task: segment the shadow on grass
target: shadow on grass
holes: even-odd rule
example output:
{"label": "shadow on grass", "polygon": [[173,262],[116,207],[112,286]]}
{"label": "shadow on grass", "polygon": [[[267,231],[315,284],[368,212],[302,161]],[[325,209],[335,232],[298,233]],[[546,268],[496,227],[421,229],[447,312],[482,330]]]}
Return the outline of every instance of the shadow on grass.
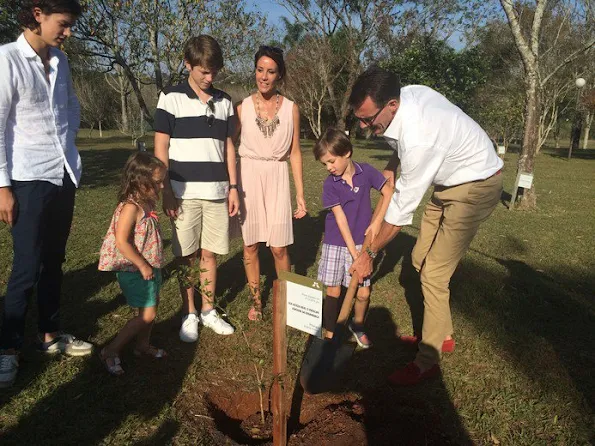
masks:
{"label": "shadow on grass", "polygon": [[[570,267],[562,267],[553,274],[537,271],[521,261],[487,257],[508,269],[508,275],[504,276],[467,258],[463,260],[451,282],[451,299],[453,310],[464,316],[492,341],[495,350],[487,353],[503,356],[517,370],[536,383],[544,393],[566,398],[569,389],[568,378],[582,396],[582,407],[570,407],[561,412],[560,417],[584,418],[584,431],[576,434],[588,441],[588,419],[594,408],[595,396],[595,378],[592,373],[595,368],[595,307],[591,299],[595,283],[595,276],[582,277]],[[357,351],[341,379],[337,379],[336,393],[356,391],[364,397],[355,404],[361,406],[354,415],[350,401],[335,406],[332,410],[342,410],[365,425],[368,445],[409,444],[472,444],[473,440],[465,430],[441,378],[410,388],[395,388],[385,384],[386,377],[397,367],[402,366],[414,358],[416,349],[400,342],[395,325],[388,310],[372,307],[366,323],[368,333],[374,344],[373,349]],[[386,256],[377,274],[382,275],[383,267],[390,271],[399,259],[404,259],[399,279],[412,312],[414,332],[419,335],[423,318],[423,302],[418,275],[411,267],[409,255],[416,239],[402,232],[387,248]],[[297,424],[303,396],[299,383],[294,392],[291,430],[299,435],[309,434],[308,427]],[[523,247],[511,244],[511,253],[523,253]],[[521,434],[523,427],[510,425],[511,432]],[[471,381],[466,392],[481,391]],[[461,339],[457,349],[465,348],[466,339]],[[469,375],[475,373],[474,364],[469,364]],[[477,365],[483,361],[482,357],[476,357]]]}
{"label": "shadow on grass", "polygon": [[[128,347],[122,355],[123,366],[126,372],[122,377],[109,376],[97,355],[102,346],[97,346],[92,357],[83,359],[84,362],[72,380],[58,387],[41,399],[19,420],[19,424],[2,432],[2,444],[39,444],[41,438],[45,444],[97,444],[131,417],[138,417],[142,420],[155,418],[174,401],[181,387],[189,366],[194,361],[196,344],[182,344],[178,339],[180,315],[176,314],[167,320],[157,320],[152,336],[156,345],[163,346],[168,352],[168,357],[160,361],[135,357]],[[113,311],[125,303],[122,295],[106,301],[100,300],[87,300],[84,304],[80,296],[92,296],[104,286],[115,280],[114,274],[97,271],[97,264],[93,263],[80,270],[67,273],[64,278],[64,295],[70,297],[62,302],[61,308],[63,324],[67,330],[84,339],[91,338],[102,328],[97,323],[102,316]],[[14,392],[18,392],[52,364],[46,360],[39,369],[32,370],[28,367],[19,375]],[[173,438],[178,428],[167,422],[153,434],[153,438]],[[125,324],[122,318],[118,323],[120,328]],[[11,396],[3,394],[3,399]]]}
{"label": "shadow on grass", "polygon": [[497,349],[506,352],[508,358],[532,380],[539,383],[542,390],[562,393],[568,390],[563,381],[567,377],[571,379],[576,389],[581,393],[591,410],[595,410],[595,378],[592,373],[595,368],[595,308],[592,301],[592,291],[595,287],[595,276],[582,277],[570,267],[561,266],[558,271],[551,273],[536,270],[522,261],[507,259],[499,259],[488,256],[506,268],[509,276],[502,278],[468,260],[462,263],[451,283],[452,307],[478,325],[481,331],[488,333]]}
{"label": "shadow on grass", "polygon": [[[595,149],[578,149],[572,151],[571,158],[574,159],[578,159],[591,160],[595,159]],[[569,148],[560,148],[558,149],[550,149],[544,153],[546,153],[553,158],[568,159]]]}
{"label": "shadow on grass", "polygon": [[[367,350],[358,349],[341,376],[337,377],[335,386],[330,391],[339,397],[346,392],[357,392],[361,397],[354,402],[350,399],[320,408],[314,420],[304,425],[298,423],[302,402],[309,404],[318,397],[303,396],[303,390],[298,382],[294,391],[289,429],[293,437],[290,443],[297,445],[315,443],[324,444],[325,436],[335,429],[334,422],[342,425],[341,432],[348,436],[344,444],[398,445],[470,445],[472,442],[459,417],[441,377],[426,382],[422,385],[411,387],[393,387],[385,380],[395,369],[414,359],[415,349],[401,342],[397,334],[399,330],[387,308],[372,307],[369,312],[366,324],[368,333],[375,346]],[[357,437],[363,429],[365,439]]]}
{"label": "shadow on grass", "polygon": [[295,243],[289,247],[290,257],[294,265],[296,274],[304,275],[308,275],[308,271],[316,262],[317,255],[322,239],[324,231],[324,225],[327,211],[321,211],[314,217],[309,214],[302,218],[294,221],[294,237]]}
{"label": "shadow on grass", "polygon": [[95,188],[109,186],[118,186],[120,183],[121,173],[129,156],[134,153],[135,149],[115,148],[109,149],[87,150],[80,151],[83,167],[83,173],[81,181],[81,187],[85,188]]}

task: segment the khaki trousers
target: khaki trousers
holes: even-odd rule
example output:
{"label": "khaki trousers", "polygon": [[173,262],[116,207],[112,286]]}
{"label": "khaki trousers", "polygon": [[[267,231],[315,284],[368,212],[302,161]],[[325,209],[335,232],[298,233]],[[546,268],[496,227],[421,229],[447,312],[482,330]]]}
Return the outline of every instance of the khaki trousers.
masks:
{"label": "khaki trousers", "polygon": [[426,205],[421,223],[419,236],[412,252],[412,264],[419,273],[424,301],[424,315],[422,331],[422,339],[415,362],[423,368],[427,368],[439,362],[441,354],[441,347],[445,338],[453,333],[453,329],[449,301],[450,296],[449,283],[456,268],[478,230],[480,223],[487,219],[499,202],[502,191],[502,175],[498,173],[487,179],[450,187],[436,186],[430,201]]}

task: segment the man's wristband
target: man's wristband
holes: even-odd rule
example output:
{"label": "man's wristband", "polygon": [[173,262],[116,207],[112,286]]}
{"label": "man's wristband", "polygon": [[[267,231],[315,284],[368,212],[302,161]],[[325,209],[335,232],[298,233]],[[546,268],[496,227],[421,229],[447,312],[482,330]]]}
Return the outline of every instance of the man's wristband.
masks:
{"label": "man's wristband", "polygon": [[372,251],[369,247],[366,247],[366,252],[371,259],[375,259],[377,256],[377,252]]}
{"label": "man's wristband", "polygon": [[236,184],[230,184],[229,187],[230,191],[232,189],[236,189],[236,190],[238,189],[238,185]]}

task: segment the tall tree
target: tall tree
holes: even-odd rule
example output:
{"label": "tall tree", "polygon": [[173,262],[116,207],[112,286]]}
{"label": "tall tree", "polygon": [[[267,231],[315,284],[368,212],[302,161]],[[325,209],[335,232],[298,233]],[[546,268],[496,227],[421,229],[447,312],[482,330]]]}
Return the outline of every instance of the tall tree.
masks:
{"label": "tall tree", "polygon": [[339,58],[342,71],[335,81],[327,87],[331,105],[335,115],[336,123],[339,128],[344,128],[348,112],[348,98],[355,80],[362,70],[362,65],[369,58],[375,59],[384,54],[382,50],[383,36],[405,36],[409,30],[425,30],[439,36],[449,36],[456,24],[468,23],[473,6],[482,5],[484,2],[470,0],[465,2],[445,2],[437,0],[420,0],[412,2],[395,0],[276,0],[280,5],[286,8],[298,23],[303,23],[307,30],[307,35],[330,39],[335,47],[334,57]]}
{"label": "tall tree", "polygon": [[289,74],[287,80],[287,88],[289,96],[299,103],[301,112],[308,122],[313,134],[317,138],[322,134],[323,124],[323,112],[328,105],[329,93],[328,86],[333,84],[342,71],[342,67],[336,65],[333,48],[329,39],[312,36],[306,36],[298,44],[293,46],[287,54],[287,69]]}
{"label": "tall tree", "polygon": [[246,66],[246,55],[252,54],[252,48],[265,26],[263,19],[255,12],[248,12],[243,1],[221,0],[216,2],[208,0],[84,0],[86,12],[79,21],[77,37],[86,43],[87,51],[105,71],[112,71],[116,66],[129,83],[146,120],[152,123],[151,99],[143,95],[142,84],[153,84],[155,94],[165,87],[180,80],[184,71],[182,50],[185,42],[189,37],[203,33],[213,35],[223,47],[228,68],[238,70]]}
{"label": "tall tree", "polygon": [[472,104],[474,95],[477,88],[484,84],[489,73],[487,61],[479,47],[472,47],[457,51],[442,40],[430,35],[417,36],[407,43],[401,50],[394,53],[382,62],[381,66],[399,75],[402,85],[419,84],[429,86],[443,94],[451,101],[467,112]]}
{"label": "tall tree", "polygon": [[0,44],[8,43],[15,40],[19,32],[19,28],[17,20],[18,2],[11,0],[0,0]]}
{"label": "tall tree", "polygon": [[[590,5],[572,1],[557,1],[551,9],[552,13],[547,12],[548,0],[537,0],[533,2],[516,3],[511,0],[499,0],[504,10],[518,51],[522,61],[525,88],[524,121],[524,130],[520,156],[518,162],[518,171],[533,173],[535,165],[535,157],[540,144],[540,119],[542,115],[542,104],[539,98],[550,81],[559,71],[584,53],[590,52],[595,43],[595,39],[592,28],[592,23],[586,21],[584,25],[585,31],[591,30],[582,35],[583,40],[579,48],[559,59],[555,65],[549,65],[545,71],[542,63],[543,55],[553,51],[559,41],[555,38],[549,47],[543,48],[542,35],[545,20],[557,14],[564,17],[568,20],[593,19]],[[521,207],[531,209],[536,206],[535,180],[532,187],[523,194],[521,201]],[[523,13],[532,15],[530,21],[523,17]],[[529,26],[522,26],[525,22]]]}

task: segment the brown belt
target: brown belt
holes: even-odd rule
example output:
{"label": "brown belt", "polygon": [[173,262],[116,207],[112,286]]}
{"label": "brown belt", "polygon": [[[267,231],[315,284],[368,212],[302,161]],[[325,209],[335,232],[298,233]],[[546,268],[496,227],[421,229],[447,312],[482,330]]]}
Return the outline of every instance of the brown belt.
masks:
{"label": "brown belt", "polygon": [[479,180],[475,180],[464,183],[458,184],[460,185],[449,186],[435,185],[434,188],[435,191],[442,191],[452,187],[456,187],[460,186],[464,184],[469,184],[469,183],[485,181],[496,176],[501,174],[502,172],[502,168],[495,173],[489,177]]}

